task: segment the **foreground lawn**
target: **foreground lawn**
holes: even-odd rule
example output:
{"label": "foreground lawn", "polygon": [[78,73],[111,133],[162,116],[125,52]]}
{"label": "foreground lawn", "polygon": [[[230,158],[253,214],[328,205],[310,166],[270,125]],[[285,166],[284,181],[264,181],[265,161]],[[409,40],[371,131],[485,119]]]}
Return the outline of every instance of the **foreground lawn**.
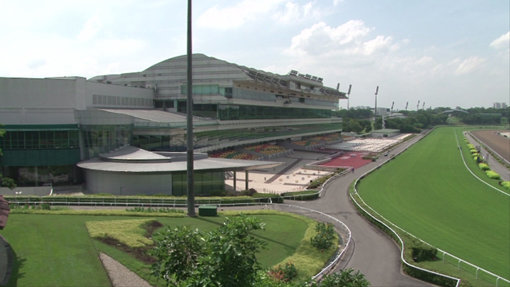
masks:
{"label": "foreground lawn", "polygon": [[402,154],[361,181],[357,189],[365,201],[388,220],[429,243],[506,278],[510,278],[510,197],[493,190],[473,177],[465,168],[461,160],[455,137],[455,128],[445,128],[435,129],[431,134]]}
{"label": "foreground lawn", "polygon": [[[138,217],[124,216],[59,215],[33,214],[11,214],[6,229],[2,230],[2,235],[7,239],[15,251],[18,259],[18,265],[8,286],[110,286],[110,282],[98,257],[98,251],[105,252],[150,281],[154,284],[161,285],[155,278],[150,278],[149,265],[139,261],[127,254],[90,237],[87,231],[86,222],[134,219]],[[272,267],[293,254],[300,245],[308,225],[308,221],[298,217],[279,214],[261,214],[256,216],[266,224],[266,231],[256,231],[256,236],[266,242],[266,248],[258,254],[259,262],[266,268]],[[194,218],[180,217],[176,218],[153,216],[152,218],[166,225],[174,226],[181,225],[189,225],[204,231],[212,230],[224,221],[224,217],[202,217]]]}

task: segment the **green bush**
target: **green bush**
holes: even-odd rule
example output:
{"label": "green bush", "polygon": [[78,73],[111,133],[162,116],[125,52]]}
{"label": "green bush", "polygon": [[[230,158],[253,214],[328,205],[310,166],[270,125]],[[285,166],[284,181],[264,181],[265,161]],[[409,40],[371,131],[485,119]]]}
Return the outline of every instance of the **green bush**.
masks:
{"label": "green bush", "polygon": [[287,262],[284,266],[278,265],[277,267],[273,268],[269,271],[269,275],[278,281],[288,282],[292,280],[297,277],[298,273],[297,269],[293,263],[291,262]]}
{"label": "green bush", "polygon": [[317,223],[316,228],[317,229],[315,229],[317,233],[311,239],[311,245],[320,250],[325,250],[331,247],[333,243],[333,241],[335,237],[335,232],[332,224],[326,223]]}
{"label": "green bush", "polygon": [[486,170],[486,173],[489,178],[493,179],[497,179],[497,180],[501,179],[500,175],[496,172],[489,169],[490,170]]}
{"label": "green bush", "polygon": [[502,181],[501,184],[503,187],[509,190],[510,190],[510,181]]}
{"label": "green bush", "polygon": [[414,241],[412,244],[412,257],[415,262],[429,261],[433,261],[437,259],[437,249],[426,245],[420,242]]}
{"label": "green bush", "polygon": [[481,170],[486,171],[490,169],[491,168],[487,165],[489,164],[483,163],[479,163],[478,165],[480,169],[483,169]]}

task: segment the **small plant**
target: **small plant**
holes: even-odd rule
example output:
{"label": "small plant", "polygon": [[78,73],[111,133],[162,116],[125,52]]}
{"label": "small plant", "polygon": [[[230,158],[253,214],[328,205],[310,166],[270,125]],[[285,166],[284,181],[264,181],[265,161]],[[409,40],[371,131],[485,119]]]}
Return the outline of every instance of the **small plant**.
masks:
{"label": "small plant", "polygon": [[501,179],[500,175],[496,172],[489,169],[490,170],[486,170],[486,173],[489,178],[493,179],[497,179],[497,180]]}
{"label": "small plant", "polygon": [[269,271],[269,275],[273,278],[278,281],[289,282],[295,278],[297,277],[298,272],[295,266],[292,262],[286,262],[284,266],[278,265],[277,267],[273,268]]}
{"label": "small plant", "polygon": [[429,261],[433,261],[437,259],[437,249],[426,245],[422,243],[417,241],[413,241],[412,244],[412,257],[415,262]]}
{"label": "small plant", "polygon": [[483,163],[479,163],[478,165],[480,169],[483,169],[481,170],[486,171],[490,169],[491,168],[487,165],[489,164]]}
{"label": "small plant", "polygon": [[318,223],[315,229],[317,233],[311,238],[311,242],[312,246],[313,246],[320,250],[326,250],[330,248],[333,244],[333,241],[335,237],[335,232],[332,224],[326,223]]}

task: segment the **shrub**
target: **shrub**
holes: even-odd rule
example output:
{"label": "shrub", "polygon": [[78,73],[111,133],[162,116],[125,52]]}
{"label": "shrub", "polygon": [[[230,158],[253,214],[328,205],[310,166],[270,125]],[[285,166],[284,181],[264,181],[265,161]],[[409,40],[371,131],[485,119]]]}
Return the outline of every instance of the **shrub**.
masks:
{"label": "shrub", "polygon": [[365,287],[370,286],[370,284],[363,274],[358,271],[354,272],[354,270],[349,268],[343,270],[339,273],[334,273],[326,275],[318,286],[323,287],[351,286],[354,287]]}
{"label": "shrub", "polygon": [[333,243],[334,238],[335,238],[334,234],[335,232],[332,224],[326,223],[317,223],[316,228],[317,229],[315,229],[317,233],[311,238],[311,242],[312,246],[313,246],[320,250],[325,250],[331,247]]}
{"label": "shrub", "polygon": [[510,190],[510,181],[503,181],[499,184],[502,184],[500,185],[507,189]]}
{"label": "shrub", "polygon": [[493,179],[497,179],[497,180],[501,179],[500,175],[496,172],[489,169],[490,170],[486,170],[486,173],[489,178]]}
{"label": "shrub", "polygon": [[427,246],[421,243],[413,243],[412,252],[412,257],[415,262],[430,261],[436,260],[437,258],[437,249],[429,246]]}
{"label": "shrub", "polygon": [[283,267],[279,264],[276,268],[272,268],[269,272],[270,276],[279,281],[289,282],[290,281],[297,277],[298,272],[294,264],[290,262],[287,262]]}
{"label": "shrub", "polygon": [[483,169],[481,170],[486,171],[490,169],[490,167],[485,163],[479,163],[478,165],[480,169]]}

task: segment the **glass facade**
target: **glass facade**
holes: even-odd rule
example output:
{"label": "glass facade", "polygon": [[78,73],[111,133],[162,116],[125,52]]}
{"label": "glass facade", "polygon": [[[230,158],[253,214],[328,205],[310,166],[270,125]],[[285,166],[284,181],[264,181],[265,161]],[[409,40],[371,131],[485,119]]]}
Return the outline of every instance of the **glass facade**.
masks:
{"label": "glass facade", "polygon": [[[194,191],[195,195],[202,196],[217,194],[225,190],[224,175],[224,171],[195,171],[194,174]],[[187,194],[187,172],[180,172],[172,173],[172,195],[182,196]]]}
{"label": "glass facade", "polygon": [[4,174],[14,179],[18,186],[38,186],[51,185],[55,186],[64,185],[71,185],[81,183],[81,177],[78,168],[74,165],[48,166],[11,166],[4,169]]}
{"label": "glass facade", "polygon": [[150,150],[170,150],[170,136],[164,135],[134,135],[132,138],[132,145],[143,149]]}
{"label": "glass facade", "polygon": [[6,134],[2,137],[0,137],[0,148],[3,150],[36,149],[75,149],[79,148],[79,134],[78,129],[74,130],[7,130]]}
{"label": "glass facade", "polygon": [[82,138],[83,136],[85,158],[90,158],[96,156],[100,153],[108,152],[116,148],[129,144],[131,139],[132,129],[132,125],[85,125],[81,127]]}
{"label": "glass facade", "polygon": [[[220,87],[217,85],[193,85],[192,90],[192,94],[195,95],[219,95],[220,93]],[[187,85],[181,85],[181,94],[183,95],[187,95]]]}
{"label": "glass facade", "polygon": [[296,108],[275,107],[267,106],[258,106],[236,105],[218,105],[218,118],[221,120],[240,120],[263,119],[289,119],[300,118],[298,119],[307,118],[331,118],[331,110],[314,109]]}

